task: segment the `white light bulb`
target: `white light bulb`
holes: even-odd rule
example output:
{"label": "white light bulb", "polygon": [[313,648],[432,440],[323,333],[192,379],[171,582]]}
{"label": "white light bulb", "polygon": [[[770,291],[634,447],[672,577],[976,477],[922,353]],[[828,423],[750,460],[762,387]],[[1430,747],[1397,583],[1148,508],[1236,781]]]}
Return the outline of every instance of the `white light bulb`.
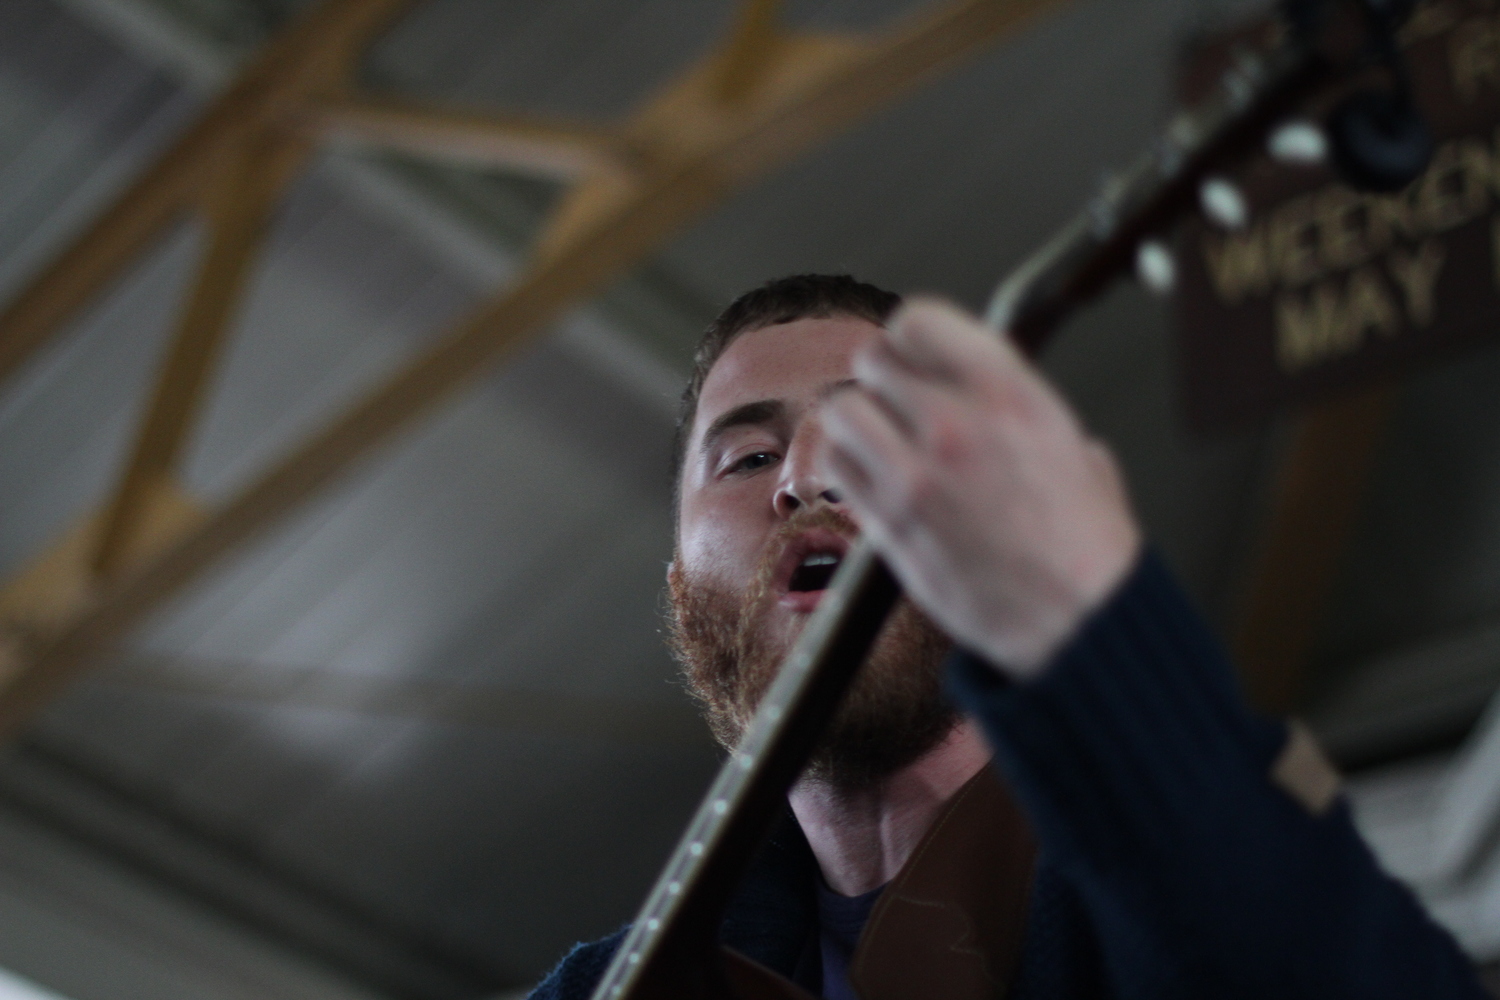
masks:
{"label": "white light bulb", "polygon": [[1322,163],[1327,159],[1329,144],[1326,134],[1320,126],[1304,118],[1286,122],[1274,129],[1268,139],[1268,151],[1273,158],[1283,163],[1303,165],[1312,165]]}
{"label": "white light bulb", "polygon": [[1200,204],[1205,215],[1212,221],[1223,228],[1231,230],[1240,230],[1249,222],[1249,210],[1244,196],[1236,185],[1222,177],[1212,177],[1205,180],[1200,187]]}
{"label": "white light bulb", "polygon": [[1136,267],[1138,278],[1147,289],[1157,295],[1165,295],[1171,292],[1175,285],[1176,275],[1176,266],[1172,253],[1158,240],[1148,240],[1141,243],[1137,250]]}

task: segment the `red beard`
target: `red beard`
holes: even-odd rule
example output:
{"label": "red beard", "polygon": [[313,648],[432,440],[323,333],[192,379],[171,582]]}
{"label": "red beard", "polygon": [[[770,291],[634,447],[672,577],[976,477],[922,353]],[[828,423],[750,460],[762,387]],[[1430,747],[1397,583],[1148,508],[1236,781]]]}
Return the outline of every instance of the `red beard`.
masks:
{"label": "red beard", "polygon": [[[941,668],[952,642],[921,612],[903,597],[887,622],[808,765],[807,775],[839,789],[853,791],[873,785],[923,756],[950,733],[959,718],[941,694]],[[851,519],[831,508],[825,507],[791,516],[764,553],[752,586],[739,595],[687,577],[676,559],[669,574],[669,641],[689,689],[700,704],[715,738],[728,750],[737,745],[796,635],[772,636],[767,616],[777,598],[772,579],[778,560],[793,537],[812,528],[826,528],[850,539],[858,532]]]}

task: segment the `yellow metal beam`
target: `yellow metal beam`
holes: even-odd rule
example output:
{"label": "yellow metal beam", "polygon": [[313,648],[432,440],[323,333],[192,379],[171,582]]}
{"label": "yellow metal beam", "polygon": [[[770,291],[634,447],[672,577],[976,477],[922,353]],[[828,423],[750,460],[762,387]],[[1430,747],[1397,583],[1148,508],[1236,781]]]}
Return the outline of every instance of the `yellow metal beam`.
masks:
{"label": "yellow metal beam", "polygon": [[134,657],[113,667],[101,678],[105,683],[227,701],[294,706],[363,715],[402,717],[499,728],[573,740],[588,739],[706,748],[710,737],[695,713],[685,702],[662,702],[451,681],[440,678],[352,673],[344,670],[261,662],[233,662]]}
{"label": "yellow metal beam", "polygon": [[7,378],[177,219],[192,207],[223,149],[282,121],[306,97],[344,87],[351,64],[369,40],[412,0],[333,0],[317,8],[259,54],[207,110],[106,212],[64,251],[0,313],[0,380]]}
{"label": "yellow metal beam", "polygon": [[[34,653],[39,644],[62,630],[92,603],[98,588],[93,563],[104,530],[108,507],[83,517],[57,541],[0,589],[0,642],[13,654],[0,661],[0,681],[21,663],[15,654],[27,651]],[[122,559],[126,566],[143,564],[207,520],[205,511],[185,494],[174,478],[166,477],[149,483],[140,516]]]}
{"label": "yellow metal beam", "polygon": [[231,550],[250,539],[467,383],[502,354],[525,342],[575,303],[653,254],[681,227],[747,183],[1062,0],[948,0],[881,34],[861,39],[782,36],[751,89],[734,101],[725,101],[721,88],[726,62],[735,59],[738,34],[644,104],[618,131],[628,147],[640,155],[634,165],[602,165],[566,197],[534,251],[531,265],[509,289],[459,323],[450,333],[315,434],[236,496],[151,557],[104,581],[57,628],[37,632],[0,692],[0,734],[12,732],[56,691],[143,617]]}
{"label": "yellow metal beam", "polygon": [[397,101],[347,98],[314,103],[300,117],[308,133],[325,141],[384,149],[470,167],[510,170],[572,182],[606,169],[626,169],[632,165],[629,151],[614,133],[581,123],[568,123],[519,115],[482,114]]}
{"label": "yellow metal beam", "polygon": [[744,99],[758,84],[774,57],[778,42],[785,36],[777,24],[782,0],[743,0],[736,24],[717,67],[713,96],[725,103],[734,103]]}
{"label": "yellow metal beam", "polygon": [[108,509],[93,561],[94,572],[106,576],[118,573],[133,550],[132,542],[154,498],[162,493],[162,483],[173,482],[179,456],[203,401],[205,390],[259,247],[284,187],[302,167],[308,150],[304,141],[279,132],[251,136],[225,152],[205,196],[204,214],[209,228],[209,245],[139,431],[129,463]]}

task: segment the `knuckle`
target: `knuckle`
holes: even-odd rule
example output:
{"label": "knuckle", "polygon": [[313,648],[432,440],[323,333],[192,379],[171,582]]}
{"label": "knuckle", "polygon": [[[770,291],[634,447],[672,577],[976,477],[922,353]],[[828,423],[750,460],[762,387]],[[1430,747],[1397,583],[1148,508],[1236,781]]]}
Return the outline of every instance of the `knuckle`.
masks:
{"label": "knuckle", "polygon": [[953,464],[962,464],[971,452],[968,427],[950,419],[937,421],[933,427],[930,445],[934,457],[941,462]]}
{"label": "knuckle", "polygon": [[928,452],[937,463],[952,467],[961,467],[967,463],[975,450],[975,420],[969,415],[948,408],[933,415],[928,424],[927,443]]}
{"label": "knuckle", "polygon": [[937,478],[928,466],[915,466],[900,478],[897,499],[897,504],[906,514],[919,516],[931,509],[936,501],[940,488]]}

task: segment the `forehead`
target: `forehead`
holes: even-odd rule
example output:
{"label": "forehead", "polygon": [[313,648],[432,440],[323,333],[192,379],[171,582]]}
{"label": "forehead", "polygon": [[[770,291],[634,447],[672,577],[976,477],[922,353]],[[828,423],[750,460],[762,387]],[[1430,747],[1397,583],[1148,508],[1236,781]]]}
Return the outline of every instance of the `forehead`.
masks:
{"label": "forehead", "polygon": [[853,355],[881,333],[877,325],[860,317],[839,316],[801,319],[744,333],[734,340],[710,370],[700,394],[695,430],[732,407],[759,400],[792,399],[817,395],[828,383],[849,378]]}

